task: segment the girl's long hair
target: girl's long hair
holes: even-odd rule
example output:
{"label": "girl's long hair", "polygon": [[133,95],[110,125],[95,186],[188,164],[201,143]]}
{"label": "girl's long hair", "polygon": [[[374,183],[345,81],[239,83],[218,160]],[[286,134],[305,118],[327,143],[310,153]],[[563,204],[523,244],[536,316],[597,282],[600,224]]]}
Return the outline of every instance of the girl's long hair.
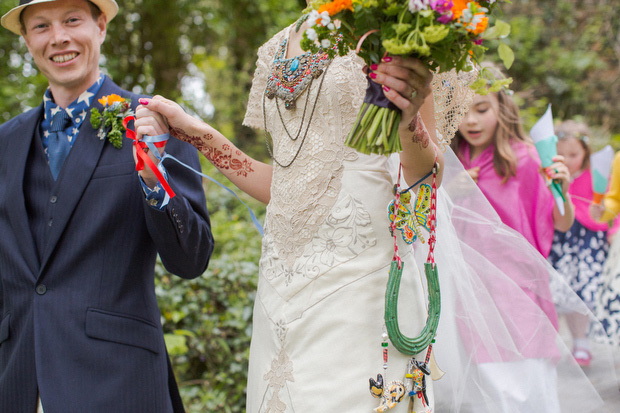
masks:
{"label": "girl's long hair", "polygon": [[[533,144],[531,138],[524,133],[518,107],[510,95],[503,89],[498,92],[493,93],[498,102],[498,113],[496,113],[498,123],[493,142],[494,148],[493,161],[494,169],[498,175],[502,178],[502,183],[507,182],[510,177],[516,176],[517,166],[517,158],[511,146],[511,142],[516,141],[521,141],[529,144]],[[453,150],[458,154],[458,149],[462,142],[466,142],[458,129],[451,144]],[[489,71],[497,78],[505,78],[504,74],[496,67],[489,63],[485,63],[481,66]]]}

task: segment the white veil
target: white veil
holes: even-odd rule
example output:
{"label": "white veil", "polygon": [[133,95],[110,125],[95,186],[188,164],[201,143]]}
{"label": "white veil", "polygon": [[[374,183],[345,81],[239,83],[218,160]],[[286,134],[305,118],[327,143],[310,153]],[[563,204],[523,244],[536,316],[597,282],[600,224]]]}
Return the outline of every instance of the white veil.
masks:
{"label": "white veil", "polygon": [[[505,225],[449,147],[449,137],[453,136],[472,99],[472,92],[468,86],[476,73],[451,73],[435,75],[433,82],[437,133],[445,161],[443,180],[437,196],[437,241],[435,252],[441,290],[441,318],[433,350],[438,366],[447,373],[434,383],[435,413],[450,412],[581,412],[600,411],[601,406],[613,402],[620,404],[620,395],[614,367],[620,356],[612,346],[597,346],[594,356],[597,361],[585,373],[572,357],[570,339],[561,337],[556,328],[557,319],[550,320],[541,307],[553,306],[548,280],[561,284],[572,296],[570,310],[590,315],[593,331],[604,331],[591,312],[536,249],[520,234]],[[414,246],[417,264],[421,269],[427,257],[428,245],[418,242]],[[395,171],[399,161],[394,157]]]}
{"label": "white veil", "polygon": [[[523,236],[504,224],[477,186],[470,178],[450,148],[444,153],[445,161],[443,181],[438,191],[437,214],[437,242],[435,252],[441,289],[441,317],[436,342],[433,349],[438,366],[447,373],[434,383],[436,412],[522,412],[515,401],[525,400],[531,411],[546,412],[556,403],[554,410],[573,413],[594,411],[613,399],[620,404],[620,393],[604,395],[606,390],[619,384],[614,369],[614,349],[610,346],[598,346],[595,356],[599,361],[585,374],[572,357],[570,349],[572,343],[563,340],[552,322],[536,302],[550,302],[551,298],[547,278],[539,274],[545,272],[559,277],[553,268]],[[591,315],[595,329],[601,327],[583,302],[575,296],[573,311]],[[426,258],[428,246],[417,243],[415,247],[417,262],[421,269]],[[597,377],[593,383],[587,375]]]}

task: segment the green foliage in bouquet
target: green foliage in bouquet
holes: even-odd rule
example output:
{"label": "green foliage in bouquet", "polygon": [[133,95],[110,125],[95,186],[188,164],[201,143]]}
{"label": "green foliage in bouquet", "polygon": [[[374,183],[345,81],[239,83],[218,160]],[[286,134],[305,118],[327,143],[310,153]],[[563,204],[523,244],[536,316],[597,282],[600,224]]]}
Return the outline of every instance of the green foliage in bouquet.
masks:
{"label": "green foliage in bouquet", "polygon": [[[498,19],[491,26],[489,22],[500,1],[434,0],[314,0],[309,5],[300,21],[307,21],[309,27],[304,33],[301,48],[317,53],[322,50],[332,58],[337,54],[344,55],[354,48],[368,66],[379,61],[386,55],[413,56],[425,62],[429,69],[439,73],[452,70],[461,71],[470,71],[483,60],[487,48],[483,43],[488,40],[500,40],[498,54],[508,69],[514,59],[513,51],[502,41],[510,32],[510,25]],[[369,88],[356,123],[347,140],[347,144],[363,153],[389,154],[401,150],[398,128],[400,118],[393,116],[394,106],[376,108],[375,95],[382,92],[380,88]],[[487,71],[482,69],[476,82],[471,85],[476,93],[485,94],[506,86],[511,80],[496,79]]]}

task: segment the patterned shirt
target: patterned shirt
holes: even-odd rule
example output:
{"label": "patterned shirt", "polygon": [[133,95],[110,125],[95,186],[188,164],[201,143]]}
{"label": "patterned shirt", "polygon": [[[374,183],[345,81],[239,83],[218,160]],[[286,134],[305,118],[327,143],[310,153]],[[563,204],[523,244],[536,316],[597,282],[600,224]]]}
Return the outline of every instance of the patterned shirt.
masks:
{"label": "patterned shirt", "polygon": [[62,108],[55,103],[49,87],[45,93],[43,98],[44,106],[44,117],[40,127],[43,147],[47,158],[48,154],[49,134],[53,117],[59,110],[65,110],[72,121],[65,130],[71,146],[72,147],[79,132],[79,129],[82,123],[88,116],[90,105],[92,100],[97,94],[105,78],[102,73],[97,81],[83,93],[65,109]]}
{"label": "patterned shirt", "polygon": [[[92,85],[65,109],[62,108],[55,103],[49,87],[45,93],[43,98],[44,106],[44,117],[40,127],[43,148],[46,156],[49,160],[48,150],[49,142],[49,135],[51,128],[51,124],[53,117],[58,111],[65,110],[71,119],[71,121],[65,130],[71,147],[72,147],[78,135],[80,126],[88,116],[90,107],[92,100],[98,93],[105,79],[105,75],[100,74],[98,80]],[[161,209],[169,203],[169,197],[165,192],[159,182],[154,189],[150,189],[140,177],[140,182],[148,202],[153,208]],[[162,164],[159,168],[167,179],[167,174]]]}

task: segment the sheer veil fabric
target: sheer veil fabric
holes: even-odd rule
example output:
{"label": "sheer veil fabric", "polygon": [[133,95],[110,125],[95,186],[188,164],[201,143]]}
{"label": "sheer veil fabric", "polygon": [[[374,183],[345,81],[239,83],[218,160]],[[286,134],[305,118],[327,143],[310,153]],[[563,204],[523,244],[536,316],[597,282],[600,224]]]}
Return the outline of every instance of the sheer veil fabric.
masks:
{"label": "sheer veil fabric", "polygon": [[[598,379],[594,384],[572,358],[570,342],[564,342],[554,325],[537,303],[548,303],[552,301],[549,287],[540,274],[548,273],[555,282],[563,282],[553,268],[523,236],[504,224],[477,186],[465,171],[455,154],[448,148],[444,154],[445,164],[443,183],[438,193],[437,245],[435,255],[439,271],[442,300],[442,312],[434,351],[438,366],[447,373],[435,383],[436,412],[512,412],[535,411],[587,412],[595,411],[608,402],[601,397],[603,383],[618,383],[614,368],[614,349],[610,346],[597,347],[595,357],[603,361],[587,372]],[[590,315],[594,331],[603,329],[585,304],[573,293],[572,310]],[[426,258],[426,246],[416,245],[416,260],[420,267]]]}
{"label": "sheer veil fabric", "polygon": [[[614,358],[618,358],[612,346],[598,346],[595,357],[603,361],[588,371],[589,375],[599,377],[594,385],[574,360],[571,353],[572,343],[564,341],[554,326],[557,320],[550,320],[542,309],[553,304],[548,279],[561,286],[570,299],[565,300],[570,309],[590,316],[592,332],[602,334],[603,328],[588,308],[562,279],[556,271],[524,237],[505,224],[467,173],[448,145],[474,97],[468,85],[476,76],[475,72],[457,74],[451,72],[436,75],[433,81],[437,135],[445,161],[443,180],[438,192],[436,260],[438,264],[442,299],[442,313],[434,351],[438,366],[447,373],[435,383],[435,407],[437,412],[521,412],[525,411],[566,412],[587,412],[596,410],[610,401],[603,398],[603,383],[619,383],[614,368]],[[417,242],[414,246],[417,264],[421,269],[426,257],[428,247]],[[391,160],[393,173],[398,170],[398,157],[393,155]],[[620,401],[620,394],[610,396]]]}

